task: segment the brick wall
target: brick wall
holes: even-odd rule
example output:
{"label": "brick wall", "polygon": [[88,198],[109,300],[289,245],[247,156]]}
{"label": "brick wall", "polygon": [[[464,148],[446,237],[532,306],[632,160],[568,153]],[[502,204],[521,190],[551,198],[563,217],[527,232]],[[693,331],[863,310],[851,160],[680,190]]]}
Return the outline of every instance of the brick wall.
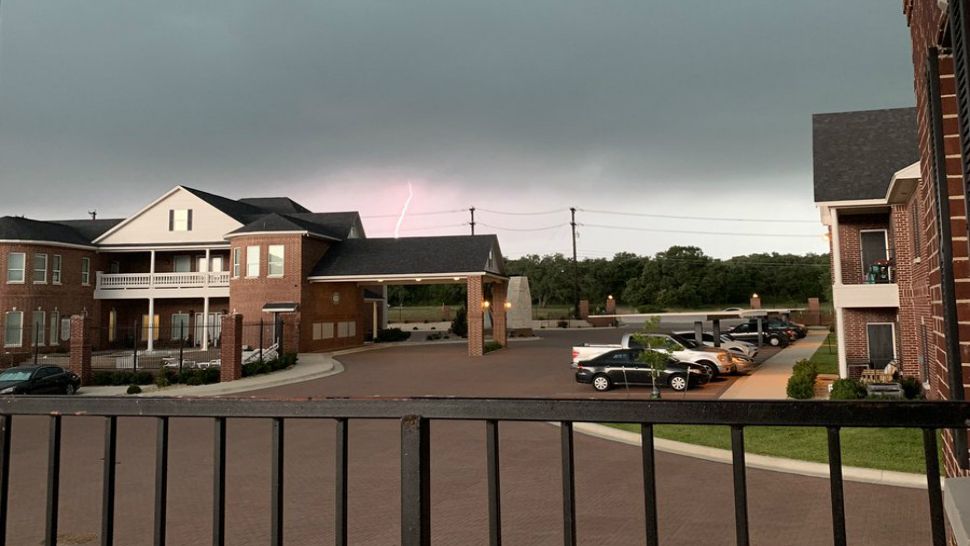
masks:
{"label": "brick wall", "polygon": [[848,365],[865,364],[869,363],[867,324],[872,323],[896,323],[896,348],[898,356],[900,349],[899,341],[900,331],[897,320],[897,312],[893,309],[844,309],[844,322],[846,361]]}
{"label": "brick wall", "polygon": [[849,214],[841,213],[839,217],[839,239],[840,251],[839,255],[842,269],[843,284],[862,284],[866,278],[863,270],[862,257],[861,231],[871,229],[887,229],[889,241],[893,240],[890,219],[889,215],[884,213],[876,214]]}
{"label": "brick wall", "polygon": [[[49,347],[50,312],[57,311],[62,319],[77,314],[86,314],[96,321],[100,307],[94,299],[95,272],[99,261],[95,251],[46,245],[0,244],[0,323],[4,321],[6,311],[23,310],[24,336],[23,346],[28,347],[27,331],[32,322],[32,312],[38,310],[45,312],[45,347]],[[10,253],[25,253],[25,281],[20,284],[7,284],[7,271]],[[35,254],[47,254],[47,267],[46,284],[36,284],[40,276],[34,277],[33,260]],[[91,258],[90,286],[81,285],[81,257]],[[52,277],[54,255],[61,255],[61,284],[54,284]],[[66,349],[66,344],[57,343],[59,347]]]}

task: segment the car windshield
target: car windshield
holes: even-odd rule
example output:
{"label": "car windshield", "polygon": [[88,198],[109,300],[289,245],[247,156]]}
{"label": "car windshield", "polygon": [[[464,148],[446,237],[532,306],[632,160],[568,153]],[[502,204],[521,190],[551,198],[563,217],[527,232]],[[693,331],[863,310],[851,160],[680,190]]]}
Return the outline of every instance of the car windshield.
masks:
{"label": "car windshield", "polygon": [[0,381],[27,381],[31,376],[32,370],[16,369],[11,369],[0,373]]}
{"label": "car windshield", "polygon": [[691,349],[697,348],[698,344],[692,339],[685,337],[677,335],[672,335],[671,337],[685,347]]}

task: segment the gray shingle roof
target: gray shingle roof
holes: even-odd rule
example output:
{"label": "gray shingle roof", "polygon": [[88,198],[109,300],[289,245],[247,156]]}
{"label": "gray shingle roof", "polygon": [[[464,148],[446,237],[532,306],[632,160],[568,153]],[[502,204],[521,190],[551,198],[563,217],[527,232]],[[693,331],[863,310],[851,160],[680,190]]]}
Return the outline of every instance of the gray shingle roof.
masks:
{"label": "gray shingle roof", "polygon": [[267,211],[283,214],[296,213],[310,213],[311,211],[298,203],[287,197],[268,197],[264,198],[244,198],[237,200],[245,204],[254,206]]}
{"label": "gray shingle roof", "polygon": [[333,245],[312,271],[310,277],[399,275],[477,272],[485,271],[491,253],[494,249],[495,265],[487,271],[499,274],[504,274],[497,236],[493,235],[458,236],[358,239],[350,239]]}
{"label": "gray shingle roof", "polygon": [[250,220],[256,215],[266,214],[267,211],[253,205],[206,192],[196,189],[182,186],[182,188],[241,223],[245,223]]}
{"label": "gray shingle roof", "polygon": [[80,245],[90,245],[91,240],[87,238],[77,230],[61,223],[34,220],[22,217],[5,216],[0,218],[0,239],[5,240],[40,241],[44,241]]}
{"label": "gray shingle roof", "polygon": [[59,220],[54,222],[70,227],[75,230],[83,237],[89,241],[93,241],[125,219],[96,219],[98,220],[85,219],[81,220]]}
{"label": "gray shingle roof", "polygon": [[891,109],[851,112],[818,114],[813,115],[813,153],[815,202],[821,202],[884,198],[892,176],[895,172],[919,160],[916,108],[898,108]]}
{"label": "gray shingle roof", "polygon": [[331,229],[327,226],[321,225],[288,215],[274,213],[262,215],[262,216],[233,231],[228,235],[237,235],[249,233],[274,232],[305,231],[316,235],[320,235],[337,240],[342,240],[343,238],[338,231]]}

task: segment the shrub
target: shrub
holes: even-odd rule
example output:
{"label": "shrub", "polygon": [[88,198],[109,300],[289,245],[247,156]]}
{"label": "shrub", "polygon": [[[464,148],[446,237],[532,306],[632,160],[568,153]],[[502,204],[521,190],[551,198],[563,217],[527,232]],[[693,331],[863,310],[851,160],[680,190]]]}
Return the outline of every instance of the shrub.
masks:
{"label": "shrub", "polygon": [[132,384],[128,386],[126,393],[130,395],[135,394],[140,394],[142,391],[141,387],[135,384]]}
{"label": "shrub", "polygon": [[411,334],[412,333],[404,331],[399,328],[391,328],[380,330],[375,340],[377,343],[394,342],[404,341],[410,338]]}
{"label": "shrub", "polygon": [[132,383],[139,385],[148,385],[153,383],[154,379],[153,374],[147,371],[139,371],[134,373],[132,379]]}
{"label": "shrub", "polygon": [[851,379],[839,379],[833,382],[832,389],[830,396],[830,400],[854,400],[866,398],[867,391],[864,385],[857,380]]}
{"label": "shrub", "polygon": [[557,327],[560,328],[568,328],[569,324],[568,320],[559,320],[557,323]]}
{"label": "shrub", "polygon": [[484,348],[484,353],[487,353],[503,348],[503,345],[498,342],[493,340],[494,341],[489,341],[485,343]]}
{"label": "shrub", "polygon": [[155,379],[155,385],[160,389],[168,387],[171,383],[169,377],[167,373],[160,373]]}
{"label": "shrub", "polygon": [[905,376],[900,379],[899,382],[903,390],[904,397],[909,400],[918,399],[922,399],[924,396],[922,390],[922,384],[918,378],[910,376]]}
{"label": "shrub", "polygon": [[789,378],[786,390],[787,395],[789,398],[802,400],[814,398],[814,385],[815,381],[812,376],[804,375],[793,375]]}
{"label": "shrub", "polygon": [[808,360],[800,360],[793,366],[792,371],[793,375],[806,375],[810,376],[814,379],[817,378],[818,373],[817,368],[817,364]]}
{"label": "shrub", "polygon": [[460,337],[467,337],[467,309],[463,306],[456,311],[454,320],[452,321],[451,330],[454,334]]}

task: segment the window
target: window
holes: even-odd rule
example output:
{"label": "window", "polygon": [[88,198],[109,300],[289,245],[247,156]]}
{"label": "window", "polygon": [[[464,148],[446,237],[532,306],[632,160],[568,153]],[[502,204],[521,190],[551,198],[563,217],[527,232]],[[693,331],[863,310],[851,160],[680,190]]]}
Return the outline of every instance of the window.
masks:
{"label": "window", "polygon": [[241,268],[241,248],[237,247],[233,249],[232,258],[232,276],[238,278],[240,274]]}
{"label": "window", "polygon": [[268,248],[268,276],[275,277],[283,276],[284,272],[284,245],[270,245]]}
{"label": "window", "polygon": [[90,258],[86,257],[81,257],[81,279],[82,285],[90,285],[90,267],[91,263]]}
{"label": "window", "polygon": [[172,335],[171,340],[188,340],[190,335],[190,315],[187,313],[176,313],[171,316]]}
{"label": "window", "polygon": [[330,322],[326,322],[324,323],[320,323],[320,339],[330,339],[334,338],[334,323]]}
{"label": "window", "polygon": [[10,253],[8,256],[7,271],[7,283],[23,283],[25,280],[25,261],[26,257],[25,253]]}
{"label": "window", "polygon": [[46,314],[41,310],[37,310],[32,313],[32,318],[31,341],[33,346],[41,346],[45,344],[45,322]]}
{"label": "window", "polygon": [[52,284],[61,284],[62,276],[62,255],[54,255],[52,259]]}
{"label": "window", "polygon": [[921,246],[919,212],[919,203],[918,199],[913,199],[912,214],[911,220],[913,232],[913,242],[914,246],[913,251],[914,258],[920,258]]}
{"label": "window", "polygon": [[33,282],[36,284],[47,284],[47,278],[48,258],[47,254],[35,254],[33,261]]}
{"label": "window", "polygon": [[249,246],[247,249],[247,264],[246,277],[258,277],[260,268],[260,246]]}
{"label": "window", "polygon": [[342,321],[337,324],[337,337],[342,338],[355,337],[356,333],[356,321]]}
{"label": "window", "polygon": [[59,337],[60,317],[59,312],[56,310],[50,313],[50,320],[49,324],[50,330],[50,335],[49,339],[51,345],[57,345]]}
{"label": "window", "polygon": [[4,347],[21,347],[23,334],[23,313],[20,311],[10,311],[5,314],[4,327]]}
{"label": "window", "polygon": [[183,232],[192,230],[192,209],[173,209],[169,211],[169,231],[178,231]]}
{"label": "window", "polygon": [[224,256],[213,256],[211,259],[211,263],[209,271],[215,273],[222,273],[224,270]]}
{"label": "window", "polygon": [[191,256],[176,256],[174,259],[174,272],[178,273],[182,273],[191,272]]}
{"label": "window", "polygon": [[71,320],[69,317],[61,318],[60,335],[60,340],[63,342],[69,341],[71,336]]}
{"label": "window", "polygon": [[109,273],[112,274],[119,274],[120,272],[121,267],[120,266],[120,262],[116,261],[111,261],[109,265]]}

